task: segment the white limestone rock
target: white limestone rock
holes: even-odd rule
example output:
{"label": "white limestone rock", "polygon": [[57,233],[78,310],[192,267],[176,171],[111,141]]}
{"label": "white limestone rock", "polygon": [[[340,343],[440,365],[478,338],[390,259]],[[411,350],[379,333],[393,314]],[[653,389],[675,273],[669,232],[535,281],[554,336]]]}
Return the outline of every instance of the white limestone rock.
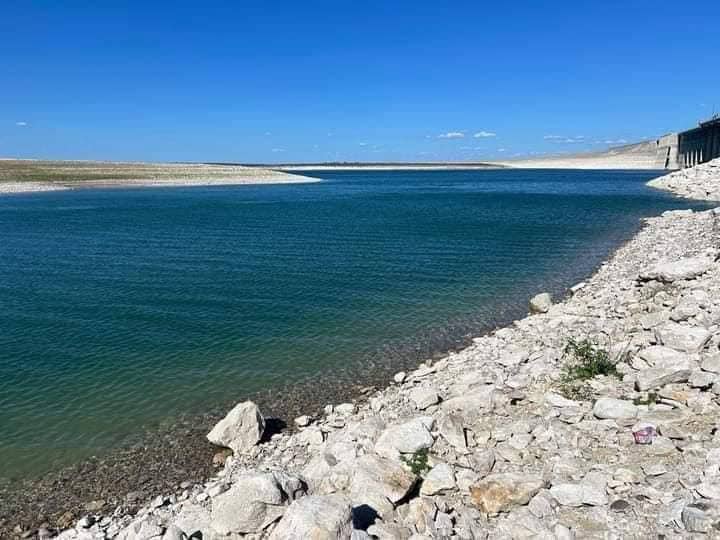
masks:
{"label": "white limestone rock", "polygon": [[456,489],[456,481],[454,472],[451,466],[445,463],[439,463],[432,468],[427,474],[424,479],[420,489],[421,495],[432,496],[444,492]]}
{"label": "white limestone rock", "polygon": [[608,419],[635,418],[638,414],[638,408],[632,402],[618,399],[605,397],[598,399],[593,408],[593,412],[594,416],[600,419]]}
{"label": "white limestone rock", "polygon": [[418,410],[423,410],[439,403],[440,399],[436,390],[432,388],[424,387],[418,387],[411,390],[409,395],[410,399],[415,405]]}
{"label": "white limestone rock", "polygon": [[349,490],[351,501],[354,507],[366,505],[373,509],[381,516],[385,516],[391,514],[394,508],[394,504],[403,499],[410,492],[418,478],[396,461],[371,454],[367,454],[358,458],[353,466]]}
{"label": "white limestone rock", "polygon": [[654,345],[640,350],[637,355],[645,361],[650,367],[661,368],[668,368],[689,369],[690,365],[689,360],[686,354],[671,348],[659,345]]}
{"label": "white limestone rock", "polygon": [[549,293],[541,293],[531,298],[529,303],[530,311],[531,313],[536,314],[547,313],[552,305],[552,301],[551,297]]}
{"label": "white limestone rock", "polygon": [[580,402],[568,399],[554,392],[549,392],[551,393],[546,393],[544,398],[545,402],[552,407],[563,408],[576,407],[580,406]]}
{"label": "white limestone rock", "polygon": [[282,516],[286,509],[286,496],[283,492],[275,476],[270,473],[254,473],[240,476],[230,489],[212,500],[211,526],[214,531],[222,535],[255,533],[263,530]]}
{"label": "white limestone rock", "polygon": [[420,417],[409,421],[402,424],[391,426],[386,429],[382,433],[375,444],[375,451],[381,456],[389,458],[398,458],[400,454],[412,454],[418,451],[430,448],[433,444],[434,440],[427,426],[429,420],[431,424],[433,420]]}
{"label": "white limestone rock", "polygon": [[561,506],[566,506],[577,507],[585,505],[592,506],[602,506],[608,504],[607,496],[604,490],[596,486],[589,483],[571,484],[573,483],[554,484],[550,489],[550,493]]}
{"label": "white limestone rock", "polygon": [[666,283],[672,283],[676,281],[692,279],[697,277],[705,273],[711,268],[713,264],[712,260],[706,257],[692,257],[673,262],[664,262],[656,265],[652,268],[645,271],[639,276],[643,280],[654,280]]}
{"label": "white limestone rock", "polygon": [[440,436],[444,439],[457,450],[464,453],[468,448],[466,435],[462,418],[455,414],[452,413],[442,414],[438,422],[438,429]]}
{"label": "white limestone rock", "polygon": [[251,401],[245,401],[235,406],[221,421],[216,424],[207,437],[211,443],[232,449],[238,455],[246,452],[256,445],[261,439],[265,428],[265,421],[256,404]]}
{"label": "white limestone rock", "polygon": [[691,374],[691,369],[676,369],[651,368],[637,372],[635,386],[637,390],[642,391],[659,388],[672,383],[680,383],[687,382]]}
{"label": "white limestone rock", "polygon": [[270,540],[343,540],[349,538],[352,532],[352,507],[348,497],[338,494],[331,495],[312,495],[300,498],[291,504],[270,536]]}
{"label": "white limestone rock", "polygon": [[669,322],[655,330],[656,337],[660,343],[670,348],[691,354],[697,353],[703,349],[711,336],[710,332],[704,328],[686,326],[673,322]]}

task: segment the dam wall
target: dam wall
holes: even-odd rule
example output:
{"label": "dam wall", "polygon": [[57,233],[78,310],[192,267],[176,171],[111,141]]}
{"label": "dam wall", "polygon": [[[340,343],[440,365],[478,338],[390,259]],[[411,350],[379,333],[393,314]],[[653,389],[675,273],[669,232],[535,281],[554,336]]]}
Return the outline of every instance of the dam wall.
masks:
{"label": "dam wall", "polygon": [[680,168],[692,167],[698,164],[704,163],[713,159],[720,157],[720,116],[716,116],[707,121],[699,123],[698,127],[678,134],[677,161]]}

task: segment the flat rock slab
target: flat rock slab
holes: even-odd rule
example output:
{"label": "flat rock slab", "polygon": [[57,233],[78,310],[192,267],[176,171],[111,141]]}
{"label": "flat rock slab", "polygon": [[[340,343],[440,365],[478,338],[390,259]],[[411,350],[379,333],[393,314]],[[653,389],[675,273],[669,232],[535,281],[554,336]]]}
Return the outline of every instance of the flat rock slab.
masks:
{"label": "flat rock slab", "polygon": [[702,350],[712,335],[706,328],[686,326],[674,322],[670,322],[655,330],[656,338],[665,346],[683,352],[694,354]]}
{"label": "flat rock slab", "polygon": [[712,266],[713,262],[709,258],[703,257],[692,257],[673,262],[663,262],[640,274],[640,280],[655,280],[667,283],[672,283],[676,281],[692,279],[697,277],[707,272]]}

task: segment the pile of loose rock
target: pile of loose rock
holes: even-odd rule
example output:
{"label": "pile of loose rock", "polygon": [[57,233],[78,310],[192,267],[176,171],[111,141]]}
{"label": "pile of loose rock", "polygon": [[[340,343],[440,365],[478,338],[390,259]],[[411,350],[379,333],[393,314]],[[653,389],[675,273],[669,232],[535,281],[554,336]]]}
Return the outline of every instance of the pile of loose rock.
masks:
{"label": "pile of loose rock", "polygon": [[683,196],[700,200],[707,200],[716,201],[720,200],[720,158],[686,169],[682,169],[656,179],[648,183],[649,186],[668,190]]}
{"label": "pile of loose rock", "polygon": [[[133,516],[119,508],[113,516],[88,516],[59,536],[65,540],[107,538],[133,540],[201,538],[352,539],[617,538],[677,537],[720,534],[720,275],[716,226],[720,211],[675,211],[647,220],[647,226],[586,283],[572,288],[572,297],[553,305],[545,295],[533,300],[533,315],[475,341],[468,349],[394,377],[394,384],[363,402],[329,405],[321,418],[299,417],[295,432],[276,434],[261,443],[265,423],[253,403],[241,403],[208,435],[212,442],[234,450],[215,479],[157,499]],[[585,382],[584,392],[572,395],[563,384],[569,340],[586,340],[605,352],[619,376],[599,375]]]}

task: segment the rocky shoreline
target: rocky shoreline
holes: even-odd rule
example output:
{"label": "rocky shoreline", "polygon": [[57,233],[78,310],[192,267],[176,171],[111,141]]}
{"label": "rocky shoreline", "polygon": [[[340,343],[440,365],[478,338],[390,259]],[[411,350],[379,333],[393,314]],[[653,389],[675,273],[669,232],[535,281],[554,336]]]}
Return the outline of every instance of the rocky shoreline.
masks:
{"label": "rocky shoreline", "polygon": [[[571,298],[553,306],[543,295],[532,300],[534,314],[480,338],[464,350],[395,377],[395,384],[354,403],[328,405],[321,416],[296,418],[297,431],[267,435],[262,415],[252,403],[241,404],[213,431],[212,440],[235,450],[215,477],[202,484],[183,484],[179,493],[168,493],[131,512],[122,504],[109,513],[91,512],[58,536],[65,539],[297,538],[409,539],[442,538],[643,538],[661,535],[673,538],[720,535],[720,434],[717,430],[720,396],[720,210],[674,211],[647,220],[645,228],[584,283],[573,287]],[[720,160],[706,166],[708,174],[683,171],[682,179],[658,179],[651,184],[683,195],[704,193],[705,200],[711,200],[720,181]],[[52,537],[51,530],[17,531],[19,537]]]}

